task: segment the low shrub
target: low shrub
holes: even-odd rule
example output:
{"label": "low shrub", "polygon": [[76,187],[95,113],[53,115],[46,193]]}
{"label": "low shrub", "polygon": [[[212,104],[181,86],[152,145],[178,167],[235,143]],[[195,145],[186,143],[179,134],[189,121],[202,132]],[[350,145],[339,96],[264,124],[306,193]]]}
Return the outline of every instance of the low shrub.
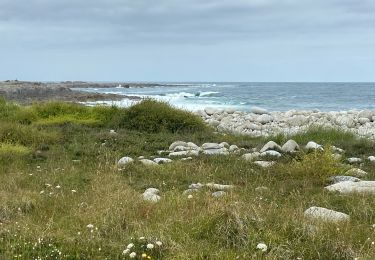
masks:
{"label": "low shrub", "polygon": [[189,112],[173,108],[168,103],[147,99],[127,109],[120,113],[116,121],[117,127],[151,133],[160,132],[168,132],[172,133],[183,132],[187,132],[204,131],[208,129],[202,120],[198,117]]}

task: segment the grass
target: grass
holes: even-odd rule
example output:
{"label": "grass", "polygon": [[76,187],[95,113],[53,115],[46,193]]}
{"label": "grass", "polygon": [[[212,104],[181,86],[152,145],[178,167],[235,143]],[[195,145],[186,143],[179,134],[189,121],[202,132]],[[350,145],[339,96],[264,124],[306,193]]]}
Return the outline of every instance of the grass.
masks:
{"label": "grass", "polygon": [[[360,139],[343,132],[327,129],[313,129],[292,137],[277,136],[269,138],[281,143],[293,137],[301,146],[312,140],[324,145],[335,145],[346,150],[342,162],[333,161],[329,149],[322,153],[300,153],[294,156],[283,156],[274,167],[264,169],[242,160],[239,155],[221,156],[200,156],[190,161],[178,161],[158,167],[146,167],[137,162],[120,171],[116,167],[117,160],[123,156],[153,156],[176,140],[191,141],[199,145],[205,142],[226,142],[247,148],[260,147],[269,139],[216,134],[204,125],[200,119],[186,112],[176,110],[163,103],[148,100],[131,109],[121,109],[113,107],[85,107],[73,104],[57,103],[36,104],[29,107],[20,107],[3,101],[0,117],[0,168],[0,258],[34,259],[40,257],[44,259],[123,259],[122,252],[133,238],[143,237],[160,240],[163,244],[159,259],[351,259],[375,259],[375,231],[372,227],[375,222],[375,203],[374,196],[353,195],[343,196],[326,192],[323,188],[327,183],[327,177],[344,173],[348,166],[343,165],[345,157],[352,156],[364,157],[375,153],[373,141]],[[320,206],[344,212],[351,216],[351,222],[339,224],[311,223],[303,219],[303,211],[311,206]],[[189,184],[198,182],[205,183],[211,182],[236,185],[235,189],[222,198],[212,198],[210,189],[204,188],[190,199],[182,194]],[[139,195],[148,187],[160,188],[162,200],[156,204],[146,203]],[[367,179],[375,179],[374,165],[365,161],[364,169],[369,172]],[[266,253],[255,248],[262,241],[269,247]],[[254,191],[259,186],[267,186],[270,190],[261,192]],[[117,135],[109,135],[109,129],[116,129]],[[93,229],[86,228],[88,224],[93,224]]]}

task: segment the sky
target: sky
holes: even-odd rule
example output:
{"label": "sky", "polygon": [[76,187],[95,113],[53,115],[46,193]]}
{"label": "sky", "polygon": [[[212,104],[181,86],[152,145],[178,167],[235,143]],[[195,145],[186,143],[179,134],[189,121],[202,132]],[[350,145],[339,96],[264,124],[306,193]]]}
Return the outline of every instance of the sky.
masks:
{"label": "sky", "polygon": [[20,80],[47,81],[81,80],[90,81],[170,81],[174,82],[191,81],[217,82],[222,81],[297,81],[302,82],[319,81],[349,81],[375,82],[375,1],[369,0],[160,0],[0,0],[0,80],[16,79]]}

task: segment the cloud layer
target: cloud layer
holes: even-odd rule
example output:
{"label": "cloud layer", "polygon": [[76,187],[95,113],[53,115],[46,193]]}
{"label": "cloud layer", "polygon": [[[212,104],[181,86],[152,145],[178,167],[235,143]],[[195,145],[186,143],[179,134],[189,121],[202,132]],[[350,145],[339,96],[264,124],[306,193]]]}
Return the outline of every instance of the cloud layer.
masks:
{"label": "cloud layer", "polygon": [[[8,59],[8,66],[2,61],[0,65],[0,79],[18,75],[29,78],[33,77],[31,72],[11,71],[13,63],[31,64],[37,60],[42,60],[56,68],[52,76],[45,76],[45,79],[59,79],[67,77],[102,79],[93,76],[103,71],[103,80],[127,79],[125,75],[120,75],[117,66],[122,65],[124,69],[134,71],[122,62],[125,60],[149,74],[132,73],[131,80],[269,80],[293,80],[292,70],[297,62],[306,67],[306,71],[314,69],[311,73],[317,75],[312,78],[306,74],[294,76],[296,80],[328,80],[324,71],[316,63],[320,60],[331,67],[337,62],[348,61],[343,64],[336,64],[345,71],[352,65],[358,68],[373,64],[375,52],[372,47],[375,43],[375,2],[368,0],[221,0],[161,0],[157,1],[131,0],[0,0],[0,55]],[[91,62],[95,57],[108,63],[117,64],[112,73],[106,72],[103,67],[93,68]],[[81,74],[71,73],[66,66],[69,60],[88,70],[81,69]],[[196,67],[203,69],[195,60],[204,57],[208,78],[196,71]],[[260,71],[263,75],[254,79],[254,75],[244,75],[243,66],[253,71]],[[234,71],[223,76],[224,59]],[[353,80],[362,77],[366,81],[371,75],[360,73],[353,73]],[[162,65],[163,71],[151,72],[156,63]],[[266,79],[262,68],[268,68],[274,70]],[[176,63],[188,71],[183,73],[176,69]],[[38,67],[33,76],[41,76]],[[48,65],[39,67],[49,71]],[[171,77],[169,73],[174,73],[176,77]]]}

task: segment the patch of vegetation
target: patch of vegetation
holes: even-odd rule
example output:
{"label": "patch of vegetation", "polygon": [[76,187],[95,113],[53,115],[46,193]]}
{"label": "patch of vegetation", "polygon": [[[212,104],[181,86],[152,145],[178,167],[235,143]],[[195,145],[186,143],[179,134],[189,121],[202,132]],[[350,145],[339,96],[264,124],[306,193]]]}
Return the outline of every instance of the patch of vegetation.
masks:
{"label": "patch of vegetation", "polygon": [[[199,156],[190,161],[179,161],[150,168],[137,161],[119,171],[115,163],[123,156],[152,158],[176,140],[191,141],[201,146],[204,142],[226,142],[250,149],[264,145],[267,140],[263,138],[216,134],[198,118],[188,112],[176,110],[166,104],[148,100],[126,110],[114,107],[88,107],[67,103],[42,103],[24,107],[2,102],[0,114],[0,258],[95,259],[127,259],[132,251],[122,254],[132,239],[140,240],[144,237],[163,243],[162,251],[155,253],[160,259],[351,259],[375,259],[374,245],[375,201],[373,196],[355,195],[345,196],[325,191],[326,179],[330,176],[343,173],[347,166],[341,166],[347,156],[352,155],[363,158],[375,154],[373,141],[358,138],[338,130],[315,129],[293,136],[271,138],[281,144],[291,137],[302,145],[312,140],[325,146],[325,152],[298,153],[278,159],[276,165],[266,169],[240,159],[240,155],[220,156]],[[351,216],[350,222],[343,224],[309,223],[302,215],[309,206],[320,206],[344,212]],[[211,195],[214,190],[205,187],[190,196],[183,194],[190,184],[199,182],[236,185],[225,197],[215,198]],[[143,201],[140,195],[150,186],[160,190],[161,200],[155,204]],[[334,160],[328,145],[335,145],[346,150],[342,161]],[[364,160],[364,168],[369,174],[364,179],[372,180],[375,176],[374,164]],[[138,259],[144,253],[139,242],[135,247]],[[256,248],[258,243],[266,244],[268,249],[264,252]],[[115,129],[117,134],[110,134],[109,129]],[[262,186],[269,187],[264,190],[255,189]],[[149,248],[147,256],[155,252]]]}
{"label": "patch of vegetation", "polygon": [[206,131],[208,130],[202,119],[186,111],[176,109],[171,107],[169,104],[149,99],[147,99],[123,111],[119,116],[117,123],[119,127],[131,130],[134,130],[151,133],[162,132],[176,133],[181,132],[191,132]]}

